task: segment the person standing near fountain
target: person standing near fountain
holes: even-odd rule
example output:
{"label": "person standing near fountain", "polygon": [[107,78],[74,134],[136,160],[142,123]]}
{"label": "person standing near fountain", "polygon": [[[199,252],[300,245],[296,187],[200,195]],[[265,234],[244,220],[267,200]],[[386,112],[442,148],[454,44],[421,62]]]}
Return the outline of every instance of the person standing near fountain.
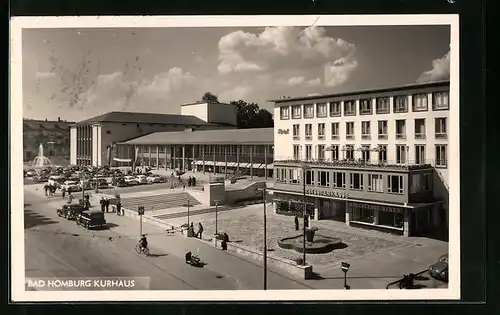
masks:
{"label": "person standing near fountain", "polygon": [[299,229],[299,219],[297,215],[295,215],[294,220],[295,226],[295,230],[298,231]]}

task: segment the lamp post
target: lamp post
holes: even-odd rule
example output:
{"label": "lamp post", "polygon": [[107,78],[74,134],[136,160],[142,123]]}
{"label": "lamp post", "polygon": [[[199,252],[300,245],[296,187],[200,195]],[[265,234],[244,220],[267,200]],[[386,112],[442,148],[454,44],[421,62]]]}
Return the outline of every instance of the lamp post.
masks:
{"label": "lamp post", "polygon": [[215,234],[218,235],[218,208],[219,200],[214,200],[215,202]]}
{"label": "lamp post", "polygon": [[344,289],[348,290],[349,288],[350,290],[350,286],[347,285],[347,273],[349,269],[350,266],[351,265],[345,262],[342,262],[341,264],[341,268],[344,273]]}
{"label": "lamp post", "polygon": [[263,243],[263,260],[264,276],[263,289],[267,291],[267,217],[266,212],[267,214],[266,203],[266,187],[262,188],[258,188],[257,190],[263,192],[263,211],[264,211],[263,216],[264,222]]}
{"label": "lamp post", "polygon": [[306,170],[310,168],[307,165],[303,164],[302,167],[303,187],[303,264],[305,267],[306,263],[306,210],[307,206],[306,193]]}

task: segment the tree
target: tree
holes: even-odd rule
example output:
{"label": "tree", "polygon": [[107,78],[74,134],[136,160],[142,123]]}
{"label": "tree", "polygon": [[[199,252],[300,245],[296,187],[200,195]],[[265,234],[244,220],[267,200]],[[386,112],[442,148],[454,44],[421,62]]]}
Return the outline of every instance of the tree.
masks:
{"label": "tree", "polygon": [[217,96],[210,92],[206,92],[202,97],[202,101],[206,103],[219,103],[218,98]]}
{"label": "tree", "polygon": [[242,100],[229,102],[237,106],[237,118],[238,128],[242,129],[259,128],[269,128],[273,127],[273,118],[271,113],[265,109],[260,109],[257,103],[248,103]]}

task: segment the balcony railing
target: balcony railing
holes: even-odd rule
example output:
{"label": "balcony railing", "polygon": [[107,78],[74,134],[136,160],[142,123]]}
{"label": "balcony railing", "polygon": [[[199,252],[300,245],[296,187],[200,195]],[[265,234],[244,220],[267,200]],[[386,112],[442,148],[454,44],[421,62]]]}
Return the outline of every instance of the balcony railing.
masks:
{"label": "balcony railing", "polygon": [[402,107],[404,106],[397,106],[399,107],[394,107],[394,113],[404,113],[408,112],[408,107],[406,106]]}
{"label": "balcony railing", "polygon": [[371,115],[372,113],[372,109],[370,108],[364,108],[360,109],[360,114],[363,115]]}
{"label": "balcony railing", "polygon": [[412,170],[427,169],[433,167],[441,167],[432,161],[428,160],[423,163],[418,164],[413,160],[408,160],[404,163],[397,163],[397,161],[390,161],[380,162],[372,160],[366,161],[362,159],[349,159],[333,160],[328,158],[322,159],[292,159],[276,159],[273,163],[275,167],[284,166],[296,166],[300,167],[301,165],[333,168],[337,167],[344,168],[378,168],[402,170]]}
{"label": "balcony railing", "polygon": [[347,134],[346,137],[347,140],[354,140],[355,138],[356,137],[352,134]]}
{"label": "balcony railing", "polygon": [[330,111],[330,117],[336,117],[341,116],[341,112],[339,111]]}
{"label": "balcony railing", "polygon": [[447,139],[447,134],[445,133],[436,133],[435,136],[436,139]]}
{"label": "balcony railing", "polygon": [[388,139],[388,135],[386,134],[379,134],[378,137],[378,139],[382,140],[386,140]]}
{"label": "balcony railing", "polygon": [[397,133],[396,135],[396,139],[402,139],[402,140],[406,139],[406,134],[402,133]]}
{"label": "balcony railing", "polygon": [[293,140],[300,140],[300,135],[293,135]]}
{"label": "balcony railing", "polygon": [[416,133],[415,135],[415,139],[426,139],[426,134],[424,133]]}
{"label": "balcony railing", "polygon": [[367,140],[371,139],[371,135],[369,134],[362,134],[362,136],[361,136],[363,140]]}
{"label": "balcony railing", "polygon": [[390,110],[389,112],[389,107],[377,107],[376,110],[376,114],[389,114]]}
{"label": "balcony railing", "polygon": [[334,140],[339,140],[340,136],[339,138],[339,135],[331,135],[331,139]]}
{"label": "balcony railing", "polygon": [[318,135],[318,140],[325,140],[325,135]]}
{"label": "balcony railing", "polygon": [[308,140],[312,140],[312,135],[305,135],[305,139]]}

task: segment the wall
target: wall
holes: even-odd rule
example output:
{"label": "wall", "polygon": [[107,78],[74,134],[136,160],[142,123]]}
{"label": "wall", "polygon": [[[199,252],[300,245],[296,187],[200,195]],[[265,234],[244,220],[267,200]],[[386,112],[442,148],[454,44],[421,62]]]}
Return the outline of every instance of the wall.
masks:
{"label": "wall", "polygon": [[226,189],[226,195],[225,199],[227,204],[232,204],[240,202],[244,200],[251,199],[256,198],[254,199],[262,198],[262,191],[258,190],[266,187],[266,183],[264,181],[260,182],[254,182],[245,187],[237,189]]}
{"label": "wall", "polygon": [[196,104],[182,105],[181,108],[181,115],[189,116],[189,115],[197,117],[206,122],[210,121],[209,120],[208,114],[207,103],[199,103],[201,104]]}
{"label": "wall", "polygon": [[77,152],[76,154],[77,138],[76,127],[72,126],[70,129],[70,164],[75,165],[77,164]]}
{"label": "wall", "polygon": [[228,124],[236,126],[237,124],[237,108],[235,105],[220,103],[212,103],[208,105],[208,122],[215,123],[221,123]]}

